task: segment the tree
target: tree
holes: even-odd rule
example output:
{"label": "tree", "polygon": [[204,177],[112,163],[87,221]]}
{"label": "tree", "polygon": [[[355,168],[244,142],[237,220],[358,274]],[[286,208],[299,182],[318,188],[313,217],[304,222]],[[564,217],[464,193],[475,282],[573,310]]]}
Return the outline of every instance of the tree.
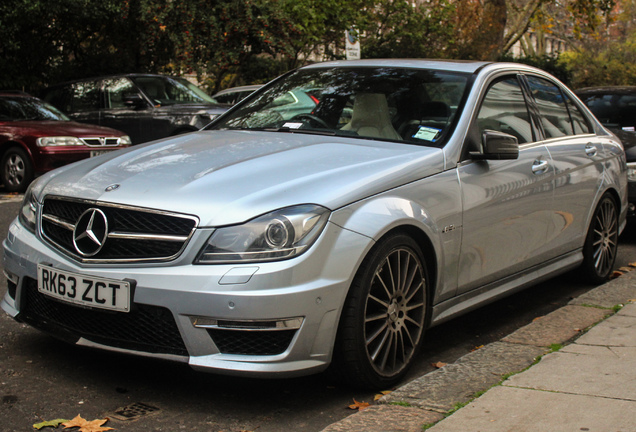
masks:
{"label": "tree", "polygon": [[357,23],[361,36],[362,53],[365,58],[441,58],[450,56],[455,27],[453,20],[456,10],[455,4],[448,0],[431,0],[427,2],[415,2],[394,0],[369,1],[366,10]]}
{"label": "tree", "polygon": [[576,88],[589,86],[610,85],[636,85],[636,25],[633,18],[636,11],[636,0],[619,0],[615,7],[604,21],[596,29],[597,31],[582,34],[576,46],[571,50],[561,55],[560,62],[570,70],[572,75],[572,86]]}

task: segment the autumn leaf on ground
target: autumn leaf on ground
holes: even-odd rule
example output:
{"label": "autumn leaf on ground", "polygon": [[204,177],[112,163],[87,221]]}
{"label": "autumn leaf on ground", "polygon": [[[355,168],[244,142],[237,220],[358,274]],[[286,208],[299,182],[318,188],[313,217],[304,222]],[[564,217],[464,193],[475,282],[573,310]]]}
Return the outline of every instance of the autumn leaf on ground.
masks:
{"label": "autumn leaf on ground", "polygon": [[632,267],[636,268],[636,262],[633,262],[628,264],[631,268]]}
{"label": "autumn leaf on ground", "polygon": [[533,322],[537,321],[543,318],[543,316],[540,316],[535,318],[531,321]]}
{"label": "autumn leaf on ground", "polygon": [[618,271],[614,271],[610,277],[610,279],[613,279],[623,275],[623,272]]}
{"label": "autumn leaf on ground", "polygon": [[476,351],[484,347],[484,345],[478,345],[480,346],[475,346],[475,347],[471,349],[471,353],[472,352]]}
{"label": "autumn leaf on ground", "polygon": [[633,270],[633,268],[631,267],[622,266],[624,267],[620,267],[618,270],[622,272],[629,272]]}
{"label": "autumn leaf on ground", "polygon": [[387,390],[386,391],[382,391],[374,396],[374,401],[376,401],[378,400],[385,395],[386,395],[392,392],[393,391]]}
{"label": "autumn leaf on ground", "polygon": [[447,365],[447,363],[439,361],[435,363],[431,363],[431,366],[438,369],[443,367]]}
{"label": "autumn leaf on ground", "polygon": [[365,409],[370,406],[370,404],[365,402],[359,402],[354,399],[353,398],[354,404],[349,405],[349,409],[351,409],[361,411]]}
{"label": "autumn leaf on ground", "polygon": [[102,432],[110,430],[114,428],[106,427],[101,426],[109,420],[107,419],[97,419],[90,422],[84,419],[78,414],[75,418],[68,422],[63,423],[66,429],[76,427],[80,427],[79,432]]}
{"label": "autumn leaf on ground", "polygon": [[46,421],[32,425],[35,429],[39,430],[45,427],[51,427],[56,428],[61,424],[64,422],[69,422],[69,420],[67,419],[56,419],[54,420]]}

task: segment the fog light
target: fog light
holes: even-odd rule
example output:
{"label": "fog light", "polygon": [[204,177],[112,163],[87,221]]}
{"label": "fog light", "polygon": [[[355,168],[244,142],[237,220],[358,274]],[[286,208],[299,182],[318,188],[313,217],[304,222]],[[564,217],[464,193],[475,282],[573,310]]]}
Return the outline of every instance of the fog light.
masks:
{"label": "fog light", "polygon": [[301,328],[303,317],[298,317],[274,320],[221,320],[204,317],[190,317],[193,326],[197,328],[212,329],[239,330],[246,331],[261,331],[284,330],[293,330]]}

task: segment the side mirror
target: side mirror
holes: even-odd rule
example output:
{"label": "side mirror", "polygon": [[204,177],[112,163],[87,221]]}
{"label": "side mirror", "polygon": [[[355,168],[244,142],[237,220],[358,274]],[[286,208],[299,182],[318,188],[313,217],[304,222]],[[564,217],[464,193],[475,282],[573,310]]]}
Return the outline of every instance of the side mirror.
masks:
{"label": "side mirror", "polygon": [[508,160],[517,159],[519,155],[519,147],[518,140],[515,136],[501,132],[490,130],[484,130],[482,137],[482,144],[483,152],[471,152],[470,155],[473,160]]}
{"label": "side mirror", "polygon": [[124,104],[128,107],[135,108],[146,107],[147,105],[145,100],[139,94],[135,93],[129,93],[123,95],[123,100]]}

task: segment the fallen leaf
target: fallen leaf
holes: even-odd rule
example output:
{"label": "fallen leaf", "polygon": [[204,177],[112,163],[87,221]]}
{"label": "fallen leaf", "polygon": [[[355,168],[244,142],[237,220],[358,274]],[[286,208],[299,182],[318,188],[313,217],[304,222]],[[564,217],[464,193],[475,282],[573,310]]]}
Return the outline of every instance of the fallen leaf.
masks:
{"label": "fallen leaf", "polygon": [[443,367],[447,365],[447,363],[446,363],[439,361],[435,363],[431,363],[431,366],[438,369]]}
{"label": "fallen leaf", "polygon": [[353,398],[354,404],[349,405],[349,409],[361,411],[369,407],[370,405],[369,403],[363,402],[359,402],[354,399]]}
{"label": "fallen leaf", "polygon": [[50,427],[57,428],[61,423],[70,421],[67,419],[56,419],[54,420],[46,421],[32,425],[35,429],[39,430],[45,427]]}
{"label": "fallen leaf", "polygon": [[632,263],[627,264],[631,267],[636,267],[636,262],[632,262]]}
{"label": "fallen leaf", "polygon": [[540,316],[535,318],[531,321],[533,322],[537,321],[543,318],[543,316]]}
{"label": "fallen leaf", "polygon": [[622,266],[624,267],[620,267],[618,270],[622,272],[629,272],[633,270],[633,268],[631,267]]}
{"label": "fallen leaf", "polygon": [[113,428],[107,427],[103,427],[101,426],[109,420],[107,419],[97,419],[90,422],[84,419],[78,414],[75,418],[70,421],[63,423],[66,429],[76,427],[80,427],[79,432],[104,432],[109,430],[113,430]]}
{"label": "fallen leaf", "polygon": [[382,391],[374,396],[374,401],[376,401],[378,400],[385,395],[389,394],[393,391],[387,390],[386,391]]}
{"label": "fallen leaf", "polygon": [[610,277],[610,279],[613,279],[623,275],[623,272],[622,272],[615,270]]}
{"label": "fallen leaf", "polygon": [[475,346],[472,350],[471,348],[471,352],[477,351],[478,350],[484,347],[484,345],[479,345],[481,346]]}

